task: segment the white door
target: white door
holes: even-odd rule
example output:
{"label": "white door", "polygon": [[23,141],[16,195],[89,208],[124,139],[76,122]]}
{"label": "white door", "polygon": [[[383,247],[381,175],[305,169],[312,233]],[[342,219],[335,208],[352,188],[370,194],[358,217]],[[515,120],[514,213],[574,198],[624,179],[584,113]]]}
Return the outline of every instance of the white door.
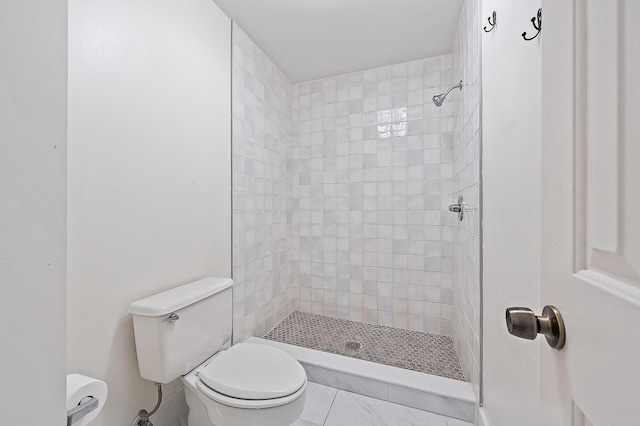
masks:
{"label": "white door", "polygon": [[543,344],[541,359],[541,394],[545,425],[640,425],[640,29],[640,0],[545,0],[543,4],[542,57],[542,163],[543,167],[542,190],[542,303],[557,306],[566,323],[566,345],[560,352]]}

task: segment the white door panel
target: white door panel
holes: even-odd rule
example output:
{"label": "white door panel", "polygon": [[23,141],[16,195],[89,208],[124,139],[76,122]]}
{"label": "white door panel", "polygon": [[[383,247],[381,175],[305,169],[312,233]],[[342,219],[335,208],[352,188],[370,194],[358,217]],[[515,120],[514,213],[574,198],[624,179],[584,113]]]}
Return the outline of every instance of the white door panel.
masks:
{"label": "white door panel", "polygon": [[541,389],[546,425],[640,425],[638,406],[640,402],[640,138],[640,39],[634,26],[640,19],[640,4],[637,0],[601,1],[594,0],[566,1],[549,0],[544,2],[542,121],[543,208],[542,223],[542,302],[556,306],[563,315],[566,325],[567,341],[563,351],[542,348]]}

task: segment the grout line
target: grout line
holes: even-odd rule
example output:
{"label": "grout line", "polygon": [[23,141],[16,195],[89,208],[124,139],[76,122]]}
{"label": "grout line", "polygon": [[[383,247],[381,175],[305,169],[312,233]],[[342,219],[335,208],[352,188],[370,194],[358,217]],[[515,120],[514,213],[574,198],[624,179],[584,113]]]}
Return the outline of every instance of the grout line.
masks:
{"label": "grout line", "polygon": [[333,406],[338,394],[341,390],[336,388],[332,388],[337,390],[332,400],[331,404],[323,421],[322,424],[323,425],[325,424],[333,407]]}

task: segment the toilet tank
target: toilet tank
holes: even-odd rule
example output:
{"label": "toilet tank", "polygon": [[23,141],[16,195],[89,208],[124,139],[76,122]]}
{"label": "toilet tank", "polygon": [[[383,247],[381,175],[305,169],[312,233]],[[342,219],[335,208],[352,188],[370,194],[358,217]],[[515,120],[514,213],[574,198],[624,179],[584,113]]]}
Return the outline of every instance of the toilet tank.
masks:
{"label": "toilet tank", "polygon": [[232,278],[209,277],[133,302],[128,309],[133,316],[135,338],[140,374],[145,379],[160,383],[168,383],[187,373],[214,354],[231,339],[232,321]]}

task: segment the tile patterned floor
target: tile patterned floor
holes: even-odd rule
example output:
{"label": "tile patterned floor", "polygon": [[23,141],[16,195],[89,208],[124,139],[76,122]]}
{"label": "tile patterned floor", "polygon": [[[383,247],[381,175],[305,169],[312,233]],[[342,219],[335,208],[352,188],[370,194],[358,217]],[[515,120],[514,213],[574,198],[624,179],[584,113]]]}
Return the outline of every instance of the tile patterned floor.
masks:
{"label": "tile patterned floor", "polygon": [[[280,342],[342,355],[406,369],[459,380],[465,380],[453,343],[450,337],[351,321],[296,311],[287,317],[266,334],[263,338]],[[347,342],[359,342],[362,346],[356,350],[346,348]]]}
{"label": "tile patterned floor", "polygon": [[340,390],[315,383],[308,382],[304,410],[301,416],[292,426],[350,426],[354,425],[371,426],[473,426],[471,423],[384,401]]}

